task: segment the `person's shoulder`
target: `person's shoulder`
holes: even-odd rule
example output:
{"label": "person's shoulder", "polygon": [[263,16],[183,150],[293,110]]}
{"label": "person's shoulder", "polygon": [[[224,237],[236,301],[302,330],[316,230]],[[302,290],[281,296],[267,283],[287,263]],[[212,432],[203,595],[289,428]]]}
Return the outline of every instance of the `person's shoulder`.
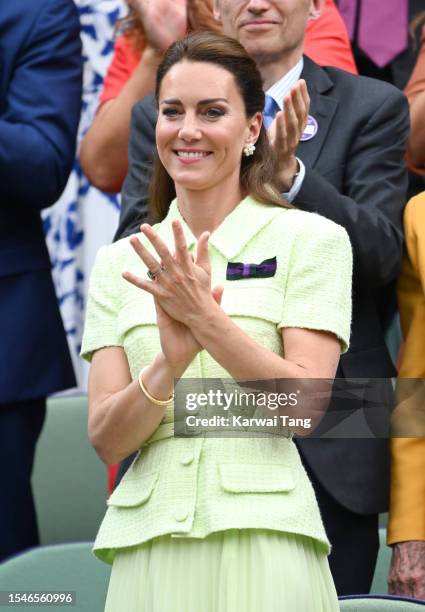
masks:
{"label": "person's shoulder", "polygon": [[92,284],[97,285],[105,285],[108,291],[116,295],[120,294],[127,285],[127,281],[122,278],[122,272],[129,271],[140,276],[140,274],[144,275],[145,266],[131,244],[131,238],[136,237],[147,249],[152,251],[152,247],[145,235],[139,232],[139,233],[127,236],[110,244],[102,246],[98,249],[94,263],[90,275]]}
{"label": "person's shoulder", "polygon": [[[137,232],[119,239],[114,242],[109,244],[102,247],[107,252],[108,256],[118,257],[125,256],[127,253],[132,251],[133,249],[130,243],[131,238],[137,237],[142,244],[146,246],[149,242],[146,236],[141,232]],[[156,232],[161,225],[158,223],[152,226]]]}
{"label": "person's shoulder", "polygon": [[324,266],[330,270],[337,266],[343,265],[348,274],[352,269],[353,258],[351,241],[345,228],[331,220],[317,213],[293,209],[286,214],[287,222],[292,223],[291,252],[298,262],[304,262],[309,267]]}
{"label": "person's shoulder", "polygon": [[281,214],[277,215],[274,221],[275,227],[291,231],[294,235],[303,235],[308,236],[312,239],[319,237],[328,236],[334,234],[347,234],[346,230],[340,225],[318,213],[304,211],[297,208],[283,208]]}
{"label": "person's shoulder", "polygon": [[421,215],[425,214],[425,190],[411,198],[408,202],[406,206],[405,213],[409,212]]}
{"label": "person's shoulder", "polygon": [[304,68],[302,76],[306,81],[308,89],[312,87],[323,94],[333,96],[344,96],[347,100],[352,99],[359,108],[372,103],[376,100],[382,104],[384,100],[388,99],[401,102],[405,101],[405,97],[402,91],[395,86],[387,82],[369,77],[355,74],[333,66],[320,66],[312,60],[304,56]]}
{"label": "person's shoulder", "polygon": [[[133,106],[131,116],[131,142],[138,142],[138,147],[147,145],[151,148],[154,144],[155,140],[155,128],[157,117],[157,111],[155,99],[153,94],[149,94],[149,95],[141,99]],[[132,147],[130,144],[130,157],[132,154]]]}
{"label": "person's shoulder", "polygon": [[280,253],[296,252],[298,258],[309,253],[320,253],[327,250],[338,253],[350,255],[351,251],[351,245],[346,229],[331,220],[317,213],[304,211],[294,208],[282,208],[280,212],[274,217],[263,235],[263,241],[269,246],[273,245]]}
{"label": "person's shoulder", "polygon": [[112,243],[100,247],[97,254],[96,264],[106,267],[112,272],[115,270],[122,271],[127,262],[137,256],[129,240],[135,235],[139,239],[144,246],[147,246],[147,238],[140,231],[139,233],[126,236]]}
{"label": "person's shoulder", "polygon": [[[79,24],[78,10],[73,0],[30,0],[13,0],[13,2],[8,2],[2,3],[0,14],[0,23],[7,23],[11,31],[16,32],[23,32],[30,37],[35,34],[34,30],[40,29],[44,30],[51,26],[55,29],[59,25],[68,26],[72,29],[76,24]],[[64,19],[70,20],[69,23],[64,23]]]}
{"label": "person's shoulder", "polygon": [[31,0],[31,3],[26,0],[15,0],[12,2],[3,3],[1,14],[5,15],[8,13],[19,13],[23,21],[36,15],[42,17],[44,12],[50,10],[55,5],[61,7],[71,5],[75,8],[74,0]]}
{"label": "person's shoulder", "polygon": [[[59,24],[67,28],[72,32],[75,27],[80,27],[78,8],[73,0],[35,0],[30,3],[36,5],[40,19],[43,23],[47,27],[50,25],[54,26],[56,23],[59,27]],[[26,8],[29,2],[25,2]],[[68,20],[64,23],[63,19]],[[34,6],[32,8],[34,11]]]}
{"label": "person's shoulder", "polygon": [[392,84],[385,81],[361,75],[356,75],[342,69],[330,66],[321,67],[326,73],[337,89],[343,89],[354,96],[364,95],[368,97],[362,99],[356,98],[356,103],[363,104],[376,99],[380,100],[391,99],[402,101],[406,98],[402,91]]}
{"label": "person's shoulder", "polygon": [[425,227],[425,192],[421,192],[415,196],[410,199],[407,204],[404,211],[404,222],[405,230],[407,231],[412,228],[418,229]]}
{"label": "person's shoulder", "polygon": [[156,121],[157,111],[154,94],[149,94],[140,100],[133,106],[132,113],[133,121],[140,121],[141,119],[145,120],[147,117],[153,125]]}

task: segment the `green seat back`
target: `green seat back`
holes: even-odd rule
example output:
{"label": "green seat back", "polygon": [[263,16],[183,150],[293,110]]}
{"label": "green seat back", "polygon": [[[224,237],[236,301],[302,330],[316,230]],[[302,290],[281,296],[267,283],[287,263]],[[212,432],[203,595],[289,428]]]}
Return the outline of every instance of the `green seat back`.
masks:
{"label": "green seat back", "polygon": [[380,547],[374,575],[374,577],[371,589],[371,594],[386,594],[388,591],[387,579],[390,565],[392,551],[390,547],[386,545],[386,528],[380,528],[379,531],[380,543]]}
{"label": "green seat back", "polygon": [[346,599],[340,601],[340,608],[341,612],[423,612],[425,609],[425,602],[409,600],[407,599],[387,597],[377,597],[353,598],[355,597]]}
{"label": "green seat back", "polygon": [[40,612],[48,612],[70,610],[77,612],[103,612],[105,602],[110,570],[109,566],[97,560],[91,552],[92,543],[70,543],[36,548],[0,564],[0,591],[74,591],[76,596],[76,606],[43,605],[31,606],[18,604],[5,608],[18,612],[27,612],[30,608]]}
{"label": "green seat back", "polygon": [[107,470],[90,445],[87,436],[87,396],[54,398],[48,401],[46,419],[37,447],[32,481],[39,526],[41,544],[48,544],[73,541],[93,541],[106,509],[107,485]]}

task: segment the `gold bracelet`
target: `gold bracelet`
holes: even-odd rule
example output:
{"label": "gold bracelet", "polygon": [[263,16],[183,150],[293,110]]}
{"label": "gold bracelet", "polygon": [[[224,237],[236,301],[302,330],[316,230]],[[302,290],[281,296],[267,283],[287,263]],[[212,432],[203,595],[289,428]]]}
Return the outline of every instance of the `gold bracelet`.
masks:
{"label": "gold bracelet", "polygon": [[174,399],[174,393],[166,400],[160,400],[152,396],[147,390],[142,380],[142,376],[145,371],[149,366],[145,366],[147,367],[142,368],[139,373],[138,378],[139,385],[143,393],[151,403],[162,407],[166,407],[173,403]]}

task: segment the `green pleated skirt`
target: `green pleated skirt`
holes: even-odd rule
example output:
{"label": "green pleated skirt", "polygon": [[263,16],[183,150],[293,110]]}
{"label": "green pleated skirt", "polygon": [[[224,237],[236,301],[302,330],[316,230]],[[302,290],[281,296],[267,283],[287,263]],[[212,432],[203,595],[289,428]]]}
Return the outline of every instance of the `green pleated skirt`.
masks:
{"label": "green pleated skirt", "polygon": [[321,545],[311,538],[270,530],[243,529],[219,532],[202,539],[173,537],[169,535],[156,538],[142,545],[122,550],[114,559],[107,598],[105,612],[335,612],[339,610],[336,592],[329,568],[327,557]]}

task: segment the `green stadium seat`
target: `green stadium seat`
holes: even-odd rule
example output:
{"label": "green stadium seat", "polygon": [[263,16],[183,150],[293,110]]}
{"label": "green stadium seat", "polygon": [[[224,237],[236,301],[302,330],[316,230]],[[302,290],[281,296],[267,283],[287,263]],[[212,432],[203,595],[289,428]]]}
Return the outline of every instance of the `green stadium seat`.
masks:
{"label": "green stadium seat", "polygon": [[406,598],[402,598],[387,596],[359,596],[357,597],[348,597],[340,599],[340,608],[341,612],[422,612],[425,608],[425,602]]}
{"label": "green stadium seat", "polygon": [[49,604],[32,606],[15,604],[6,608],[18,612],[28,612],[29,608],[40,612],[50,612],[68,610],[76,612],[103,612],[105,602],[110,571],[110,567],[96,559],[91,552],[92,543],[69,543],[35,548],[0,564],[0,591],[14,591],[35,592],[50,591],[75,592],[76,606],[69,606]]}
{"label": "green stadium seat", "polygon": [[379,531],[380,543],[380,547],[373,581],[370,593],[373,594],[386,594],[388,591],[387,580],[392,552],[390,547],[386,545],[386,528],[380,528]]}
{"label": "green stadium seat", "polygon": [[107,468],[99,459],[89,443],[87,435],[87,396],[50,398],[47,405],[46,421],[37,446],[32,480],[39,527],[41,544],[49,544],[74,541],[93,541],[106,509],[107,487]]}

